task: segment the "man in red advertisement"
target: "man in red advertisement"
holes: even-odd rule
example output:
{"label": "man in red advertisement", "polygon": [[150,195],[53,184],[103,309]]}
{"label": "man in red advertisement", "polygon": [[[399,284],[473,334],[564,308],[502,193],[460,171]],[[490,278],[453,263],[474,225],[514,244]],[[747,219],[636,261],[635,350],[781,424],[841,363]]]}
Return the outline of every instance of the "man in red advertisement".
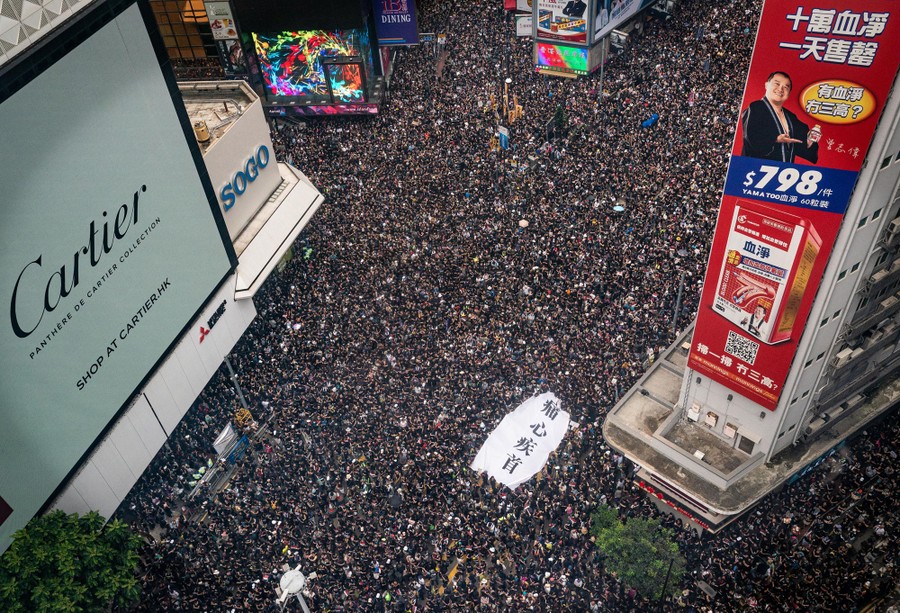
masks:
{"label": "man in red advertisement", "polygon": [[797,155],[815,164],[818,159],[818,143],[821,133],[819,126],[815,126],[812,130],[792,112],[783,106],[790,95],[792,87],[791,78],[785,72],[777,71],[770,74],[766,81],[764,98],[751,103],[741,116],[743,139],[742,156],[792,163]]}
{"label": "man in red advertisement", "polygon": [[768,322],[766,321],[767,309],[763,304],[757,304],[752,314],[745,318],[740,322],[740,326],[745,329],[753,335],[759,338],[767,338],[768,334]]}

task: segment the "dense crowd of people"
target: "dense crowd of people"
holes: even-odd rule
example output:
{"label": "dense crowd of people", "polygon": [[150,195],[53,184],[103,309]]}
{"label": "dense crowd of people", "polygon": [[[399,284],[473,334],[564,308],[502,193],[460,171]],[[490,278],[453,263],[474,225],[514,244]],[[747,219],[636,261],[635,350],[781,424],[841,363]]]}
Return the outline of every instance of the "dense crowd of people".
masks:
{"label": "dense crowd of people", "polygon": [[218,59],[212,58],[172,58],[171,63],[174,73],[179,81],[202,80],[212,80],[225,78],[226,74]]}
{"label": "dense crowd of people", "polygon": [[[328,197],[297,243],[294,257],[255,298],[259,316],[230,356],[244,393],[265,433],[238,462],[226,487],[186,500],[199,470],[215,460],[211,442],[239,405],[226,373],[216,375],[118,512],[145,535],[142,610],[274,611],[275,587],[287,567],[313,574],[306,599],[313,611],[647,611],[655,595],[634,593],[608,573],[589,533],[591,512],[604,501],[625,516],[659,516],[675,533],[690,569],[669,609],[695,611],[850,611],[896,580],[896,514],[891,506],[900,429],[894,424],[860,438],[716,536],[702,535],[656,508],[629,480],[634,467],[604,444],[599,424],[618,396],[640,376],[645,360],[672,343],[676,307],[685,325],[696,306],[760,3],[686,0],[672,20],[655,20],[598,74],[571,80],[538,75],[531,62],[531,39],[514,39],[514,25],[498,2],[421,2],[419,29],[448,32],[446,54],[438,59],[426,45],[398,53],[389,98],[378,117],[310,122],[303,128],[282,125],[273,135],[279,157],[297,165]],[[467,468],[489,432],[509,410],[539,391],[554,391],[576,424],[540,477],[512,491]],[[501,101],[505,78],[525,114],[510,127],[510,150],[488,149],[498,121],[489,101]],[[556,137],[547,143],[547,122],[560,116]],[[660,121],[646,130],[640,123],[656,112]],[[674,304],[683,281],[683,305]]]}

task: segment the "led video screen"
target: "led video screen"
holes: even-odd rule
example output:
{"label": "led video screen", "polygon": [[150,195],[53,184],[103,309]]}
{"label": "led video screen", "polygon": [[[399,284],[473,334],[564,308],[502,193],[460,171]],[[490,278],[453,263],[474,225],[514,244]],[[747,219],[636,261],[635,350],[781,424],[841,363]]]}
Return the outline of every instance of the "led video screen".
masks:
{"label": "led video screen", "polygon": [[570,47],[554,44],[539,42],[536,45],[536,64],[538,69],[547,69],[560,72],[583,75],[587,74],[588,68],[588,56],[589,52],[587,48]]}
{"label": "led video screen", "polygon": [[345,102],[365,101],[362,71],[359,64],[334,64],[327,66],[332,94],[335,102]]}
{"label": "led video screen", "polygon": [[[370,42],[367,30],[331,31],[316,30],[306,31],[282,32],[267,34],[256,33],[252,35],[264,86],[268,96],[300,97],[304,103],[327,104],[332,102],[329,87],[330,74],[326,74],[326,66],[329,59],[358,58],[367,68],[371,62]],[[351,69],[344,75],[334,74],[338,81],[347,80],[341,87],[341,97],[335,96],[335,101],[360,101],[364,98],[363,87],[363,76],[360,72],[353,80]],[[348,97],[354,95],[344,89],[358,85],[356,91],[360,98]]]}

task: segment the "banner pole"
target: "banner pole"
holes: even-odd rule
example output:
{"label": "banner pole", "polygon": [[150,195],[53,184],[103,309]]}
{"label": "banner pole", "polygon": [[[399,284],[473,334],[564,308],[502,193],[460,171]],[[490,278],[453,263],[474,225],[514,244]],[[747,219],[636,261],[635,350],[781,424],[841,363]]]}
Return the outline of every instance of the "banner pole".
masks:
{"label": "banner pole", "polygon": [[237,377],[228,357],[226,355],[224,362],[226,365],[229,372],[230,377],[229,377],[234,387],[237,392],[241,405],[244,409],[248,409],[248,406],[243,394],[240,386],[238,382]]}

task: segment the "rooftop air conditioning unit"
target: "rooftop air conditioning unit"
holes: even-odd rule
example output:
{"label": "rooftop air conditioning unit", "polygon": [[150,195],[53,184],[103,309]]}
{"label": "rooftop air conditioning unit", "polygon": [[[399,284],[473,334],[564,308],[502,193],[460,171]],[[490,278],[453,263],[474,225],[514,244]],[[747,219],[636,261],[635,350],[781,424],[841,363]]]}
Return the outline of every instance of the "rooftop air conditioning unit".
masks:
{"label": "rooftop air conditioning unit", "polygon": [[889,275],[889,271],[886,269],[882,269],[877,271],[871,275],[870,279],[873,284],[877,284]]}
{"label": "rooftop air conditioning unit", "polygon": [[834,368],[840,368],[847,364],[851,358],[853,350],[850,348],[845,348],[839,352],[835,355],[832,361]]}
{"label": "rooftop air conditioning unit", "polygon": [[693,403],[687,413],[688,419],[695,422],[699,420],[701,409],[701,405],[698,403]]}
{"label": "rooftop air conditioning unit", "polygon": [[865,349],[869,349],[875,345],[880,342],[883,337],[883,331],[877,331],[868,339],[866,341],[863,345]]}
{"label": "rooftop air conditioning unit", "polygon": [[715,427],[718,420],[718,415],[711,411],[706,413],[705,422],[706,426]]}
{"label": "rooftop air conditioning unit", "polygon": [[888,234],[894,235],[900,232],[900,217],[898,217],[889,222],[887,228]]}
{"label": "rooftop air conditioning unit", "polygon": [[738,427],[730,423],[726,423],[723,429],[723,434],[728,438],[734,438]]}
{"label": "rooftop air conditioning unit", "polygon": [[887,309],[895,305],[898,301],[897,297],[892,295],[880,302],[880,307],[883,309]]}

